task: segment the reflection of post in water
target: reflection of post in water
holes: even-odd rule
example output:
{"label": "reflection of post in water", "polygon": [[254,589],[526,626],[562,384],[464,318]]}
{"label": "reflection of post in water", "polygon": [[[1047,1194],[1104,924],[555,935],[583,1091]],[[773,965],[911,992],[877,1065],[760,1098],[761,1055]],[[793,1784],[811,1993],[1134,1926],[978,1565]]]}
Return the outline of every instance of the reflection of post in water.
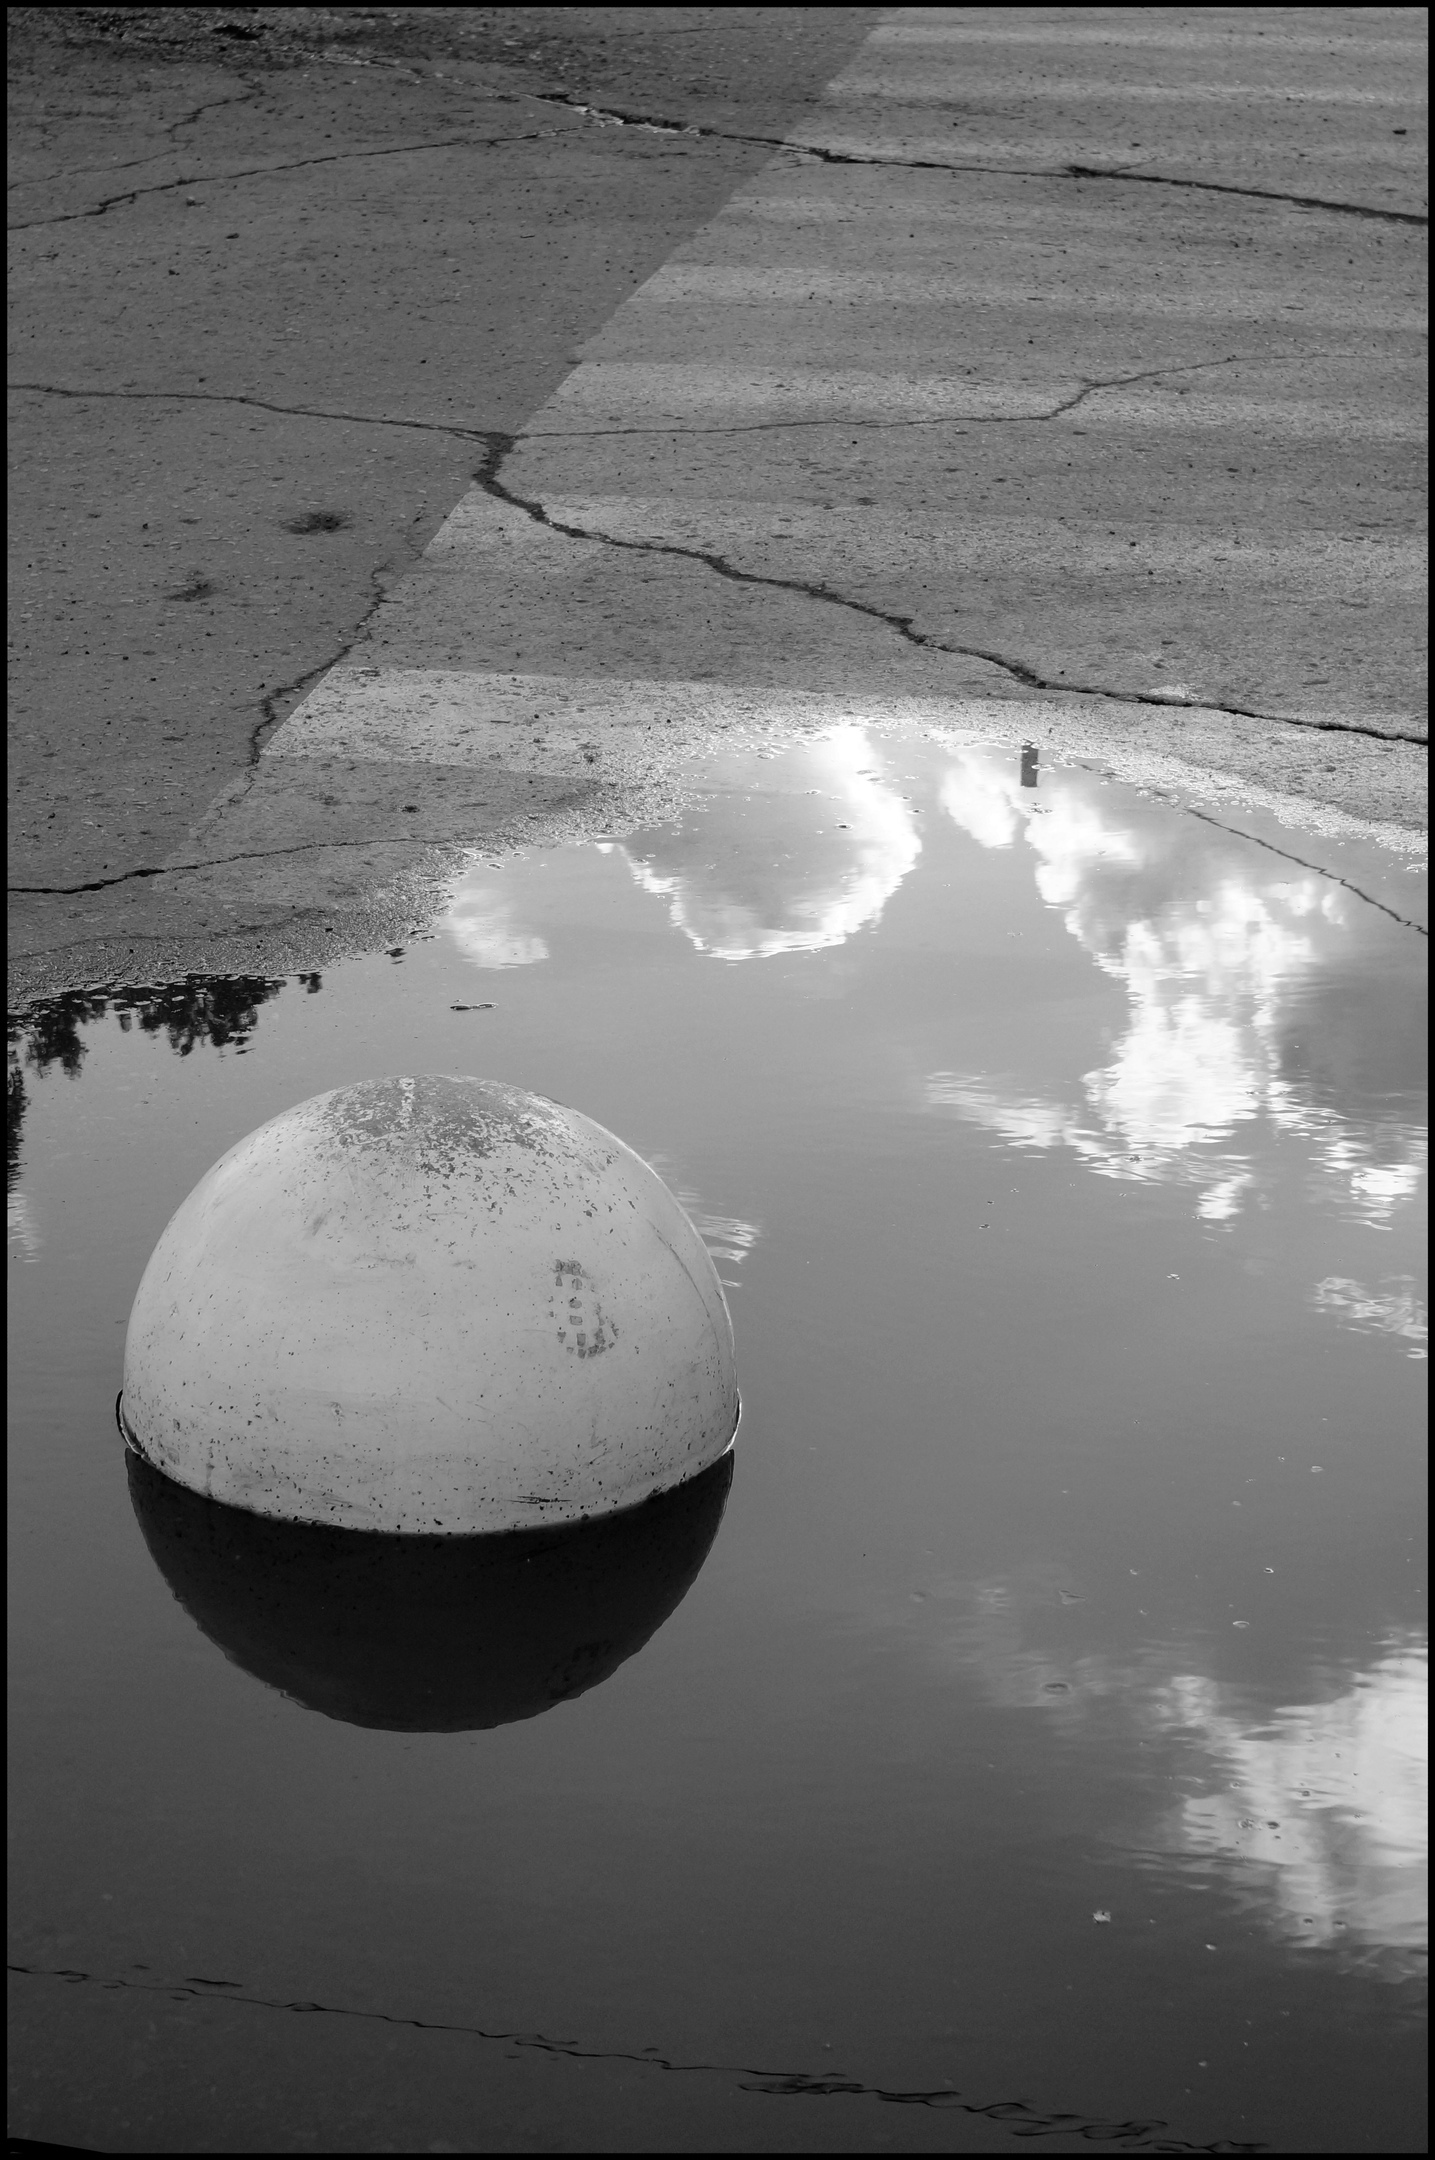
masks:
{"label": "reflection of post in water", "polygon": [[1029,743],[1023,745],[1021,751],[1020,783],[1023,788],[1037,788],[1038,784],[1039,747]]}
{"label": "reflection of post in water", "polygon": [[733,1473],[731,1451],[698,1477],[631,1508],[575,1525],[473,1537],[394,1535],[285,1522],[211,1500],[168,1478],[129,1450],[127,1456],[131,1500],[148,1548],[182,1608],[232,1662],[306,1706],[356,1726],[403,1731],[471,1731],[531,1717],[596,1686],[645,1644],[676,1608],[694,1581],[717,1534]]}

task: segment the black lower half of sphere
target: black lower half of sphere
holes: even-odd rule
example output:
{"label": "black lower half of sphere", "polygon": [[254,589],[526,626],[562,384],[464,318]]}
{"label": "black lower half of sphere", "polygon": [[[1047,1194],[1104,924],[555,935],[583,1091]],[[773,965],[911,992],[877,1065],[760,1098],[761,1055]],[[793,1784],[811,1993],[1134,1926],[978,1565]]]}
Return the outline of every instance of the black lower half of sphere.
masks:
{"label": "black lower half of sphere", "polygon": [[286,1522],[218,1503],[175,1482],[131,1451],[126,1451],[131,1500],[149,1550],[181,1606],[225,1655],[254,1676],[315,1710],[356,1725],[402,1731],[451,1731],[484,1728],[533,1716],[600,1683],[649,1639],[690,1589],[717,1534],[734,1471],[731,1452],[698,1476],[635,1507],[577,1524],[473,1537],[397,1536]]}

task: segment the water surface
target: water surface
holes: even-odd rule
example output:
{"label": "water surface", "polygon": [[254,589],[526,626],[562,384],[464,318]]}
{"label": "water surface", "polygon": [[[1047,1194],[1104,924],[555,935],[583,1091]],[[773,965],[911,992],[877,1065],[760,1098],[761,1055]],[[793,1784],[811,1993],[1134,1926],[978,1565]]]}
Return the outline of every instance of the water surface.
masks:
{"label": "water surface", "polygon": [[[471,869],[433,935],[298,981],[201,982],[54,1001],[13,1036],[22,1121],[12,1192],[12,1561],[16,1723],[18,2131],[121,2150],[1005,2150],[1034,2133],[1053,2149],[1419,2151],[1420,1980],[1424,1946],[1423,1263],[1424,881],[1395,857],[1232,815],[1232,826],[1017,752],[841,728],[808,745],[733,753],[671,826]],[[129,1301],[164,1221],[226,1146],[302,1096],[371,1075],[421,1069],[496,1076],[574,1104],[648,1156],[689,1207],[729,1286],[745,1406],[730,1497],[710,1552],[665,1622],[583,1693],[481,1730],[382,1730],[305,1701],[293,1665],[245,1659],[188,1577],[174,1596],[133,1508],[113,1415]]]}

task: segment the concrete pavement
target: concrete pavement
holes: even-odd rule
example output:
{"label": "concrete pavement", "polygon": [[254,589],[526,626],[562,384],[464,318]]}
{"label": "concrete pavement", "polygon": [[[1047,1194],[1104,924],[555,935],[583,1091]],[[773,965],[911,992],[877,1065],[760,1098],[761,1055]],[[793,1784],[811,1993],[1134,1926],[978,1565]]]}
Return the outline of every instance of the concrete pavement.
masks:
{"label": "concrete pavement", "polygon": [[[20,681],[11,989],[242,966],[294,967],[404,929],[457,846],[620,823],[694,744],[725,728],[817,724],[825,713],[939,721],[1090,757],[1209,802],[1275,801],[1306,822],[1423,825],[1419,368],[1423,255],[1416,10],[504,10],[620,23],[661,15],[728,85],[648,61],[614,77],[521,87],[486,61],[338,69],[321,113],[339,152],[315,151],[318,63],[247,86],[184,62],[184,95],[219,101],[191,122],[174,117],[175,76],[113,97],[132,155],[164,129],[223,131],[231,180],[170,179],[174,147],[152,158],[161,191],[92,211],[114,174],[31,181],[21,317],[29,637]],[[387,18],[485,17],[500,11],[386,10]],[[414,119],[455,140],[414,150]]]}
{"label": "concrete pavement", "polygon": [[[277,907],[235,887],[219,902],[158,868],[195,858],[190,836],[217,792],[250,769],[260,742],[335,658],[471,481],[474,426],[515,430],[568,372],[579,344],[771,152],[733,134],[775,135],[857,47],[872,9],[11,10],[11,382],[11,485],[11,987],[239,965],[285,966],[315,933],[283,934],[310,899],[301,879]],[[594,89],[606,98],[679,107],[715,132],[691,139],[601,124],[567,102]],[[360,903],[345,916],[345,937],[386,939],[393,911]]]}

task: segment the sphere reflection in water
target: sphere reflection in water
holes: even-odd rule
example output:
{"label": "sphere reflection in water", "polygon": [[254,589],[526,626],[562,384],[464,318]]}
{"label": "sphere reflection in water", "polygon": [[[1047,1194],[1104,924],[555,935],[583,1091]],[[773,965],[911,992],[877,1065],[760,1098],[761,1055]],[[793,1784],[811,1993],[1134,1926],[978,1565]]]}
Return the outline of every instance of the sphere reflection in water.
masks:
{"label": "sphere reflection in water", "polygon": [[599,1684],[645,1644],[682,1601],[715,1540],[734,1470],[731,1452],[691,1480],[636,1506],[574,1525],[469,1537],[395,1535],[281,1521],[218,1502],[179,1484],[127,1449],[130,1496],[149,1550],[181,1606],[232,1662],[311,1709],[358,1726],[406,1732],[476,1730],[532,1717]]}

